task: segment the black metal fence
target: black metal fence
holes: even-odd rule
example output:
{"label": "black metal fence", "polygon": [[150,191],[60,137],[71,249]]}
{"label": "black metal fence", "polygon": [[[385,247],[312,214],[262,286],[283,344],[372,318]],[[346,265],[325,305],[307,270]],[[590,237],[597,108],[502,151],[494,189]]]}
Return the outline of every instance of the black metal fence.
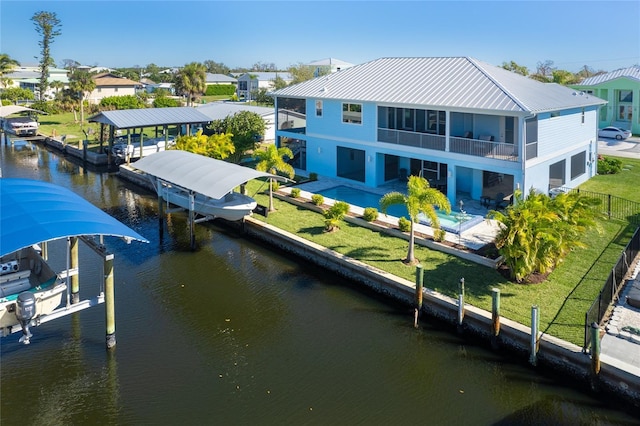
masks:
{"label": "black metal fence", "polygon": [[617,219],[627,221],[636,226],[640,226],[640,203],[619,197],[607,194],[576,189],[563,189],[568,192],[575,192],[587,196],[599,199],[601,202],[602,213],[611,219]]}
{"label": "black metal fence", "polygon": [[616,299],[620,290],[624,284],[623,280],[629,269],[631,264],[640,251],[640,228],[638,228],[618,259],[611,271],[608,278],[595,301],[590,308],[585,314],[584,331],[584,341],[583,350],[586,351],[591,343],[590,325],[595,322],[599,326],[611,305]]}

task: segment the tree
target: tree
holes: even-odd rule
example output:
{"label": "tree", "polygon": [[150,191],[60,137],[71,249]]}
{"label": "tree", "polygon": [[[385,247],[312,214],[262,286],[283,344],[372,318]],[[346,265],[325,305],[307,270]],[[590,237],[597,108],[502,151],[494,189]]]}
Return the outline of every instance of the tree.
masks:
{"label": "tree", "polygon": [[549,60],[545,60],[547,61],[537,63],[537,67],[536,72],[530,75],[530,78],[542,82],[552,82],[552,73],[555,69],[553,66],[553,61]]}
{"label": "tree", "polygon": [[231,139],[232,134],[216,134],[209,136],[204,135],[200,129],[195,135],[186,135],[178,137],[176,141],[175,149],[183,150],[205,156],[221,160],[225,159],[236,150]]}
{"label": "tree", "polygon": [[297,65],[293,65],[288,68],[288,72],[292,75],[292,80],[291,84],[295,84],[310,80],[314,78],[314,68],[310,66],[306,65],[302,63],[298,63]]}
{"label": "tree", "polygon": [[72,72],[79,66],[82,64],[72,59],[63,59],[62,61],[62,65],[61,67],[68,70]]}
{"label": "tree", "polygon": [[[269,144],[265,150],[257,151],[253,156],[259,161],[255,170],[267,172],[272,174],[283,173],[290,178],[294,178],[295,172],[292,166],[286,162],[285,157],[292,159],[293,155],[292,151],[287,147],[282,147],[278,148],[273,144]],[[272,194],[273,190],[273,179],[269,178],[269,211],[274,211]]]}
{"label": "tree", "polygon": [[35,24],[37,33],[41,35],[42,39],[38,43],[41,49],[40,66],[40,80],[38,85],[39,95],[39,99],[43,100],[48,87],[48,81],[49,67],[55,65],[50,53],[50,47],[56,37],[61,34],[60,27],[62,25],[55,12],[49,12],[41,11],[34,14],[31,19]]}
{"label": "tree", "polygon": [[56,90],[56,99],[61,89],[63,89],[65,85],[62,81],[58,80],[54,80],[50,83],[50,87]]}
{"label": "tree", "polygon": [[5,74],[11,73],[14,68],[20,65],[18,61],[12,58],[7,54],[0,54],[0,80],[4,88],[8,88],[14,81],[9,78],[5,77]]}
{"label": "tree", "polygon": [[580,77],[568,71],[564,70],[552,70],[552,82],[566,86],[572,84],[576,84],[580,82]]}
{"label": "tree", "polygon": [[273,86],[274,90],[278,90],[288,86],[287,83],[283,78],[278,75],[277,74],[273,81]]}
{"label": "tree", "polygon": [[264,119],[259,115],[253,112],[247,111],[240,111],[221,120],[214,120],[207,128],[216,133],[231,133],[235,151],[229,158],[229,162],[239,163],[247,152],[256,149],[257,141],[263,137],[266,127]]}
{"label": "tree", "polygon": [[580,239],[587,229],[596,226],[597,210],[593,208],[600,204],[599,200],[576,193],[560,194],[553,198],[532,189],[525,201],[521,190],[514,191],[515,202],[503,212],[490,211],[487,217],[495,219],[502,225],[496,237],[495,244],[509,269],[512,278],[517,282],[528,281],[534,273],[547,274],[561,262],[571,250],[584,246]]}
{"label": "tree", "polygon": [[219,74],[227,74],[231,71],[230,70],[225,64],[216,62],[212,60],[205,60],[204,64],[208,73]]}
{"label": "tree", "polygon": [[17,87],[12,87],[2,91],[0,94],[0,99],[6,99],[10,100],[14,104],[19,100],[23,100],[25,99],[32,100],[35,98],[34,94],[31,90]]}
{"label": "tree", "polygon": [[442,210],[449,214],[451,210],[450,203],[446,195],[434,188],[430,187],[428,181],[424,178],[417,176],[409,176],[407,187],[407,194],[396,192],[391,192],[384,195],[380,201],[380,209],[385,215],[388,208],[392,205],[405,205],[411,222],[409,246],[407,256],[404,262],[408,264],[415,264],[414,248],[415,238],[414,232],[415,224],[419,222],[419,214],[422,213],[430,219],[431,223],[431,227],[435,230],[439,229],[439,220],[435,208]]}
{"label": "tree", "polygon": [[529,74],[528,68],[526,66],[522,66],[518,64],[514,61],[510,61],[509,63],[505,62],[503,62],[502,67],[503,68],[521,75],[526,76]]}
{"label": "tree", "polygon": [[184,95],[187,95],[187,105],[192,105],[195,100],[197,95],[202,95],[206,90],[206,69],[204,65],[196,62],[193,62],[186,65],[176,74],[174,83],[177,92]]}
{"label": "tree", "polygon": [[251,71],[264,72],[272,72],[277,70],[276,64],[272,63],[267,63],[257,62],[251,67]]}
{"label": "tree", "polygon": [[81,117],[80,121],[81,125],[84,121],[84,103],[85,99],[96,87],[96,83],[91,74],[85,71],[77,70],[69,77],[69,86],[72,92],[78,93],[79,96]]}

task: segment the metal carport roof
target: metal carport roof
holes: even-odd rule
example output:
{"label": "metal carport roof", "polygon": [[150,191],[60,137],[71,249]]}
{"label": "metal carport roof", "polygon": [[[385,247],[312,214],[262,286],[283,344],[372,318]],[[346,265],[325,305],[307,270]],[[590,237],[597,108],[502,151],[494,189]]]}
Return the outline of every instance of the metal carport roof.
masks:
{"label": "metal carport roof", "polygon": [[91,236],[103,235],[148,242],[145,238],[70,190],[50,183],[35,180],[11,178],[0,178],[0,255],[5,255],[38,243],[69,237],[86,235]]}
{"label": "metal carport roof", "polygon": [[166,108],[149,108],[109,111],[104,111],[89,118],[88,122],[95,122],[110,125],[120,129],[124,129],[170,125],[208,123],[212,120],[206,115],[194,108],[190,107],[168,107]]}
{"label": "metal carport roof", "polygon": [[287,181],[287,178],[259,171],[253,169],[181,150],[170,150],[154,153],[135,162],[131,166],[141,171],[171,183],[218,200],[238,186],[256,178],[271,178],[282,181]]}

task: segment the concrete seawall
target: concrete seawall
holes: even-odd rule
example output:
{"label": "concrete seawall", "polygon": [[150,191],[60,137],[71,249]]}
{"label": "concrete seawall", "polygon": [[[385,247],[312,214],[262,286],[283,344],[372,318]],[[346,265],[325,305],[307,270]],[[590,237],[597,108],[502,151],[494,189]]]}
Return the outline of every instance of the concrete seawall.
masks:
{"label": "concrete seawall", "polygon": [[[415,283],[406,280],[299,237],[251,217],[247,217],[242,223],[218,221],[221,225],[237,229],[245,234],[248,238],[255,239],[317,265],[409,307],[413,306],[415,295]],[[543,333],[539,339],[536,361],[537,368],[544,368],[566,377],[583,388],[599,391],[604,396],[626,402],[627,406],[640,413],[640,368],[627,365],[621,365],[614,360],[601,358],[601,369],[597,376],[592,373],[591,357],[583,352],[581,347]],[[531,327],[500,317],[500,331],[497,337],[493,336],[492,313],[466,304],[462,324],[458,324],[458,301],[431,290],[424,288],[422,318],[431,317],[451,326],[455,330],[465,335],[479,340],[489,347],[510,353],[521,359],[531,359]],[[121,166],[119,176],[149,190],[155,190],[145,175],[125,166]],[[364,223],[361,219],[353,218]]]}

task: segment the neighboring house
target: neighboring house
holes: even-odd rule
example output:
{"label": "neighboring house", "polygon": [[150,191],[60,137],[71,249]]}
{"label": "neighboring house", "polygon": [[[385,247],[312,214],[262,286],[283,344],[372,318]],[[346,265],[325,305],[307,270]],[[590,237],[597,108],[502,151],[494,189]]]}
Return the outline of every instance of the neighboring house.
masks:
{"label": "neighboring house", "polygon": [[382,58],[273,92],[277,114],[276,140],[277,146],[290,146],[296,156],[292,164],[299,169],[374,187],[406,178],[407,174],[422,175],[454,202],[462,196],[485,201],[497,195],[497,187],[506,188],[505,196],[520,188],[527,193],[530,188],[546,193],[552,188],[563,186],[574,187],[595,175],[597,167],[597,111],[606,101],[556,84],[545,84],[468,57],[437,58]]}
{"label": "neighboring house", "polygon": [[167,82],[159,83],[155,83],[154,81],[147,78],[142,78],[140,81],[143,89],[148,93],[152,93],[158,89],[162,89],[166,91],[171,95],[175,95],[175,91],[174,84]]}
{"label": "neighboring house", "polygon": [[588,78],[575,85],[571,85],[572,88],[598,97],[608,101],[608,105],[602,106],[598,115],[598,123],[600,127],[614,126],[629,130],[634,134],[640,134],[640,66],[635,66],[618,70]]}
{"label": "neighboring house", "polygon": [[106,97],[117,96],[135,95],[137,90],[143,87],[142,83],[125,78],[119,77],[110,73],[104,73],[91,76],[96,84],[96,88],[91,93],[88,98],[89,102],[93,104],[99,104],[102,99]]}
{"label": "neighboring house", "polygon": [[220,74],[206,73],[206,84],[209,85],[230,84],[237,85],[237,79],[224,74]]}
{"label": "neighboring house", "polygon": [[273,83],[276,77],[280,77],[288,84],[294,79],[289,72],[250,72],[240,75],[237,79],[238,83],[237,94],[239,99],[250,99],[258,89],[265,88],[268,92],[274,88]]}
{"label": "neighboring house", "polygon": [[329,71],[329,73],[337,72],[354,66],[355,65],[335,58],[327,58],[321,60],[315,61],[308,64],[308,66],[315,67],[314,76],[317,77],[322,74],[326,74],[327,73],[322,71]]}
{"label": "neighboring house", "polygon": [[80,65],[75,68],[78,70],[84,71],[90,73],[109,73],[115,71],[111,69],[106,67],[93,66],[95,67],[83,65]]}
{"label": "neighboring house", "polygon": [[[2,86],[2,89],[6,88],[17,87],[30,90],[37,94],[38,89],[38,85],[40,81],[40,74],[39,65],[33,65],[31,66],[20,66],[13,69],[11,73],[4,74],[4,77],[10,81],[7,87]],[[54,81],[59,81],[63,83],[65,88],[67,88],[69,83],[68,74],[68,70],[56,68],[49,68],[48,80],[49,84]],[[45,98],[52,99],[55,97],[56,90],[61,90],[50,87],[45,94]]]}
{"label": "neighboring house", "polygon": [[221,120],[242,111],[248,111],[253,112],[262,117],[265,122],[266,126],[265,134],[263,136],[265,141],[273,141],[275,138],[275,110],[271,107],[266,107],[252,106],[242,102],[233,102],[221,101],[219,102],[212,102],[197,106],[197,110],[210,118],[212,121],[217,120]]}

